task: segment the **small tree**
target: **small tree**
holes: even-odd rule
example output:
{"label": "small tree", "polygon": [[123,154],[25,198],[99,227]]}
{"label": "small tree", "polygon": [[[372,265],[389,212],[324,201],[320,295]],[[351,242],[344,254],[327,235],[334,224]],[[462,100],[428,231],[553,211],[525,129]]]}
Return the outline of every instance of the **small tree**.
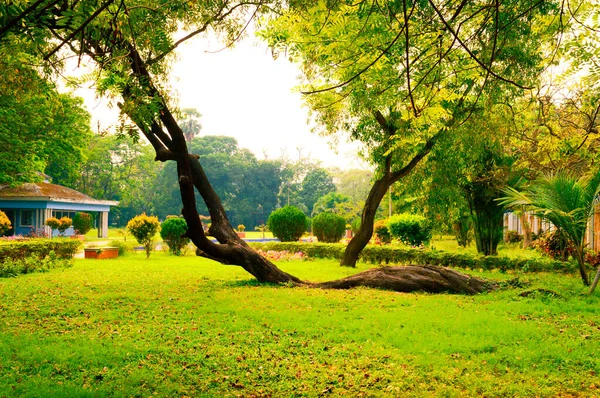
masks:
{"label": "small tree", "polygon": [[8,217],[5,213],[0,210],[0,235],[4,235],[5,234],[10,230],[12,226],[10,221]]}
{"label": "small tree", "polygon": [[167,218],[161,225],[160,235],[164,242],[168,245],[169,251],[172,255],[180,256],[184,247],[190,242],[189,238],[183,236],[187,230],[187,222],[182,218],[176,217],[178,218]]}
{"label": "small tree", "polygon": [[333,213],[325,212],[317,215],[313,218],[312,229],[314,234],[320,242],[333,243],[340,241],[344,234],[346,227],[346,223],[343,217]]}
{"label": "small tree", "polygon": [[78,234],[84,235],[92,229],[93,225],[93,218],[91,214],[83,212],[79,212],[74,215],[73,221],[73,226],[75,230]]}
{"label": "small tree", "polygon": [[128,221],[127,228],[140,244],[144,246],[147,258],[149,258],[156,233],[160,231],[160,223],[157,217],[153,216],[148,216],[144,213],[141,214]]}
{"label": "small tree", "polygon": [[284,207],[273,212],[268,218],[267,225],[272,234],[283,242],[298,241],[306,229],[306,216],[301,210],[293,206],[284,206]]}

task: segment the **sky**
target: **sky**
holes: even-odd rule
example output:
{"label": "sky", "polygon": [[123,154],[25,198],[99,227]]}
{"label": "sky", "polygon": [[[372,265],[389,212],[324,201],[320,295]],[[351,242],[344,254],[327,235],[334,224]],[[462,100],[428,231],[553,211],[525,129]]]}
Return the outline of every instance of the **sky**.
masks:
{"label": "sky", "polygon": [[[221,50],[224,46],[213,38],[199,38],[183,44],[177,50],[178,59],[172,69],[170,83],[181,108],[196,108],[202,115],[200,121],[202,125],[201,135],[223,135],[235,137],[241,146],[249,149],[260,159],[266,158],[274,159],[286,154],[292,161],[300,157],[320,160],[325,167],[339,167],[344,169],[369,168],[357,157],[358,145],[346,143],[343,137],[333,150],[328,139],[311,132],[308,122],[308,109],[303,107],[301,95],[293,90],[297,84],[298,68],[284,57],[274,60],[268,47],[253,36],[240,41],[233,49]],[[82,96],[93,118],[92,125],[95,130],[108,128],[117,121],[117,110],[107,108],[107,100],[96,98],[92,90],[78,89],[75,94]]]}

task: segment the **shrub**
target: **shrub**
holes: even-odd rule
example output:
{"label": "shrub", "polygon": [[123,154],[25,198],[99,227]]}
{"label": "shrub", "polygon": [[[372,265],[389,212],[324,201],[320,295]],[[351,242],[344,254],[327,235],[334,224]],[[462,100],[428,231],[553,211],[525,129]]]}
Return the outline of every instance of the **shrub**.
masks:
{"label": "shrub", "polygon": [[157,217],[153,216],[148,216],[144,213],[135,217],[130,220],[127,225],[127,228],[140,244],[144,246],[147,258],[149,257],[152,249],[154,237],[160,230],[160,224]]}
{"label": "shrub", "polygon": [[53,217],[50,217],[45,221],[45,225],[49,226],[52,229],[58,229],[60,222],[57,218]]}
{"label": "shrub", "polygon": [[521,235],[516,231],[512,230],[508,230],[506,233],[506,238],[505,236],[506,243],[518,243],[522,241],[523,240],[523,236]]}
{"label": "shrub", "polygon": [[302,235],[306,230],[306,215],[300,210],[293,206],[286,206],[273,212],[269,217],[267,223],[269,229],[273,234],[277,238],[284,242],[298,241]]}
{"label": "shrub", "polygon": [[388,219],[387,224],[390,233],[392,237],[398,239],[405,244],[413,246],[420,246],[429,242],[432,236],[432,229],[428,220],[421,216],[408,214],[399,214]]}
{"label": "shrub", "polygon": [[[167,245],[171,254],[179,256],[183,253],[181,252],[190,241],[188,237],[183,237],[187,230],[187,222],[182,218],[169,218],[161,224],[160,236]],[[238,225],[238,230],[240,229]]]}
{"label": "shrub", "polygon": [[386,220],[379,220],[374,223],[374,232],[377,239],[383,244],[387,244],[391,242],[391,237],[387,224]]}
{"label": "shrub", "polygon": [[48,270],[61,267],[66,268],[72,266],[72,260],[58,257],[54,251],[50,251],[44,258],[31,257],[27,257],[19,259],[6,259],[0,260],[0,277],[13,277],[19,274],[24,274],[36,272],[47,272]]}
{"label": "shrub", "polygon": [[1,236],[7,233],[11,228],[11,223],[8,217],[5,213],[0,210],[0,236]]}
{"label": "shrub", "polygon": [[346,224],[344,218],[336,214],[328,212],[323,212],[315,216],[312,221],[313,234],[318,238],[319,242],[332,243],[338,242],[343,236],[346,228]]}
{"label": "shrub", "polygon": [[246,227],[244,226],[246,225],[240,224],[237,227],[237,231],[240,232],[244,232]]}
{"label": "shrub", "polygon": [[125,241],[119,240],[112,240],[114,241],[110,241],[109,246],[118,248],[119,256],[121,256],[125,255],[128,251],[133,251],[134,245],[136,245],[132,242],[129,243]]}
{"label": "shrub", "polygon": [[[418,248],[393,247],[387,246],[367,245],[361,252],[359,259],[364,262],[375,264],[427,264],[448,267],[478,270],[498,270],[502,271],[513,270],[523,272],[575,272],[578,268],[575,262],[564,262],[548,259],[523,259],[465,253],[450,253],[441,251]],[[286,251],[292,253],[300,252],[309,258],[327,258],[339,260],[342,256],[346,246],[340,243],[273,242],[264,243],[252,242],[249,246],[264,251]]]}
{"label": "shrub", "polygon": [[2,242],[0,245],[0,261],[4,261],[8,259],[13,260],[22,260],[28,257],[42,259],[50,255],[53,251],[59,259],[71,259],[81,245],[81,241],[77,240],[59,238],[51,240],[47,239],[37,239]]}
{"label": "shrub", "polygon": [[537,240],[533,242],[533,246],[549,256],[553,259],[566,261],[573,250],[566,236],[561,230],[557,229],[543,234]]}
{"label": "shrub", "polygon": [[91,214],[83,212],[79,212],[74,215],[73,221],[73,226],[76,231],[76,233],[84,235],[92,229],[93,225],[93,218]]}

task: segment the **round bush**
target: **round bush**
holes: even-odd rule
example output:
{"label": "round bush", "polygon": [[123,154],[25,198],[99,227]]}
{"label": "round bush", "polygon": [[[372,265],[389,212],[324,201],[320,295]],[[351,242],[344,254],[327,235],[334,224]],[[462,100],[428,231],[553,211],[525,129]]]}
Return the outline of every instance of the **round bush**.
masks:
{"label": "round bush", "polygon": [[343,237],[346,227],[346,223],[344,218],[336,214],[327,212],[324,212],[314,216],[312,224],[313,233],[320,242],[331,243],[336,243]]}
{"label": "round bush", "polygon": [[79,212],[74,215],[73,221],[73,226],[77,233],[84,235],[92,229],[93,225],[93,218],[91,214],[83,212]]}
{"label": "round bush", "polygon": [[293,206],[286,206],[273,212],[269,217],[267,222],[267,226],[274,236],[284,242],[298,241],[306,229],[306,215],[300,210]]}
{"label": "round bush", "polygon": [[413,246],[419,246],[430,241],[432,236],[432,229],[430,224],[427,219],[421,216],[408,214],[399,214],[388,219],[387,226],[392,237],[398,239],[405,244]]}
{"label": "round bush", "polygon": [[190,242],[190,239],[182,236],[187,230],[187,222],[182,218],[167,218],[161,225],[160,235],[163,240],[168,246],[170,254],[181,256],[183,248]]}

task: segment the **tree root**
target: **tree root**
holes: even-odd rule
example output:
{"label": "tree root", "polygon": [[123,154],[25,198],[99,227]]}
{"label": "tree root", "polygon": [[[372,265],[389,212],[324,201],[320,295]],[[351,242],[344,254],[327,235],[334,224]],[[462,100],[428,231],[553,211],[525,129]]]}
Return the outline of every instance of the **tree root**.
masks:
{"label": "tree root", "polygon": [[410,265],[408,266],[385,266],[372,269],[341,279],[327,282],[311,284],[310,287],[325,289],[348,289],[361,286],[401,292],[413,292],[418,291],[434,293],[444,293],[475,294],[493,290],[498,286],[496,284],[461,273],[448,268],[429,265],[420,266]]}

